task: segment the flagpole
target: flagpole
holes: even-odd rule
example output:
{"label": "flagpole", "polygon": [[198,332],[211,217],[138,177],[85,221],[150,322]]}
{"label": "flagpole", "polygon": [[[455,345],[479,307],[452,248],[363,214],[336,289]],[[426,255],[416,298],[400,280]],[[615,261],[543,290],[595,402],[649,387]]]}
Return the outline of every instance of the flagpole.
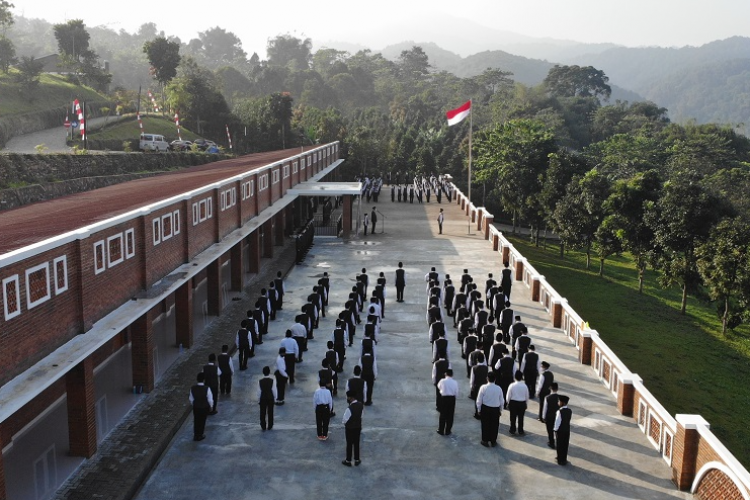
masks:
{"label": "flagpole", "polygon": [[469,207],[468,226],[468,234],[471,235],[471,181],[472,173],[471,169],[472,165],[472,141],[473,119],[473,111],[471,105],[472,101],[470,98],[470,105],[469,114],[470,122],[469,145],[469,152],[468,175],[468,203]]}

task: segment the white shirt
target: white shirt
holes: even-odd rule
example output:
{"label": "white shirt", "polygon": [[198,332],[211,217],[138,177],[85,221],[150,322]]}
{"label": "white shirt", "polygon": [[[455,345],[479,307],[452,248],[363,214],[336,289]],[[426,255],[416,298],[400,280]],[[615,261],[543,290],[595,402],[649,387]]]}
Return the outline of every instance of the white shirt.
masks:
{"label": "white shirt", "polygon": [[294,323],[290,328],[293,337],[305,337],[306,339],[307,334],[307,330],[303,324],[299,323]]}
{"label": "white shirt", "polygon": [[490,382],[481,386],[477,395],[476,404],[477,411],[480,411],[483,404],[488,407],[499,408],[505,404],[501,387],[494,383],[489,383]]}
{"label": "white shirt", "polygon": [[454,378],[446,375],[443,379],[438,382],[438,389],[440,392],[441,396],[453,396],[457,397],[459,394],[459,386]]}
{"label": "white shirt", "polygon": [[320,386],[315,392],[313,396],[313,407],[315,408],[319,405],[324,404],[328,406],[329,410],[333,410],[333,401],[331,396],[331,392],[326,388]]}
{"label": "white shirt", "polygon": [[276,370],[283,376],[287,378],[288,378],[288,375],[285,369],[286,365],[285,361],[283,356],[279,355],[276,360]]}
{"label": "white shirt", "polygon": [[297,357],[299,357],[299,347],[297,342],[291,337],[286,337],[280,341],[280,347],[285,348],[287,354],[293,354]]}
{"label": "white shirt", "polygon": [[508,401],[519,401],[528,402],[529,397],[529,393],[528,388],[524,382],[525,381],[516,381],[511,384],[508,389],[507,396]]}

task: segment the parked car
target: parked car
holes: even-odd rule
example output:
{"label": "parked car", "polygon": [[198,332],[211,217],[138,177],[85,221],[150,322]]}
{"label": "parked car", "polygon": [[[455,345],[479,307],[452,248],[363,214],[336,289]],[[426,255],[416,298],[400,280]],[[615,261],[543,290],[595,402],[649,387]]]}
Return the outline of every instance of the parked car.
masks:
{"label": "parked car", "polygon": [[198,147],[201,151],[205,151],[212,147],[217,148],[218,150],[218,145],[214,142],[209,140],[203,139],[196,139],[194,142]]}
{"label": "parked car", "polygon": [[167,143],[163,135],[149,134],[141,134],[139,144],[139,149],[142,151],[167,151],[169,148],[169,143]]}
{"label": "parked car", "polygon": [[193,143],[191,141],[181,140],[175,140],[170,143],[169,148],[172,151],[185,151],[190,150]]}

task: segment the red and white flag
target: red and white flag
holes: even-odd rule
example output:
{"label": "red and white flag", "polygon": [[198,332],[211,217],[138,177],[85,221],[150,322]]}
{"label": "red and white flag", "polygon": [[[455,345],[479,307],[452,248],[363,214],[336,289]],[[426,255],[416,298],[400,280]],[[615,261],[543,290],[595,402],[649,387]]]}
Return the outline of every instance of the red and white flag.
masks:
{"label": "red and white flag", "polygon": [[449,126],[455,125],[459,123],[466,118],[470,114],[471,110],[471,99],[461,106],[453,110],[449,110],[446,114]]}

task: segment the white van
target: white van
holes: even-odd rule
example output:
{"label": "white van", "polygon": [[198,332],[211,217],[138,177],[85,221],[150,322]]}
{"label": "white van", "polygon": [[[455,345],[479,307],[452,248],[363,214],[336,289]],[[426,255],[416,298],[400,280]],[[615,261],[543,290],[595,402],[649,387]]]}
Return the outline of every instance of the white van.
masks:
{"label": "white van", "polygon": [[139,143],[139,149],[142,151],[168,151],[169,145],[163,135],[147,134],[142,134]]}

